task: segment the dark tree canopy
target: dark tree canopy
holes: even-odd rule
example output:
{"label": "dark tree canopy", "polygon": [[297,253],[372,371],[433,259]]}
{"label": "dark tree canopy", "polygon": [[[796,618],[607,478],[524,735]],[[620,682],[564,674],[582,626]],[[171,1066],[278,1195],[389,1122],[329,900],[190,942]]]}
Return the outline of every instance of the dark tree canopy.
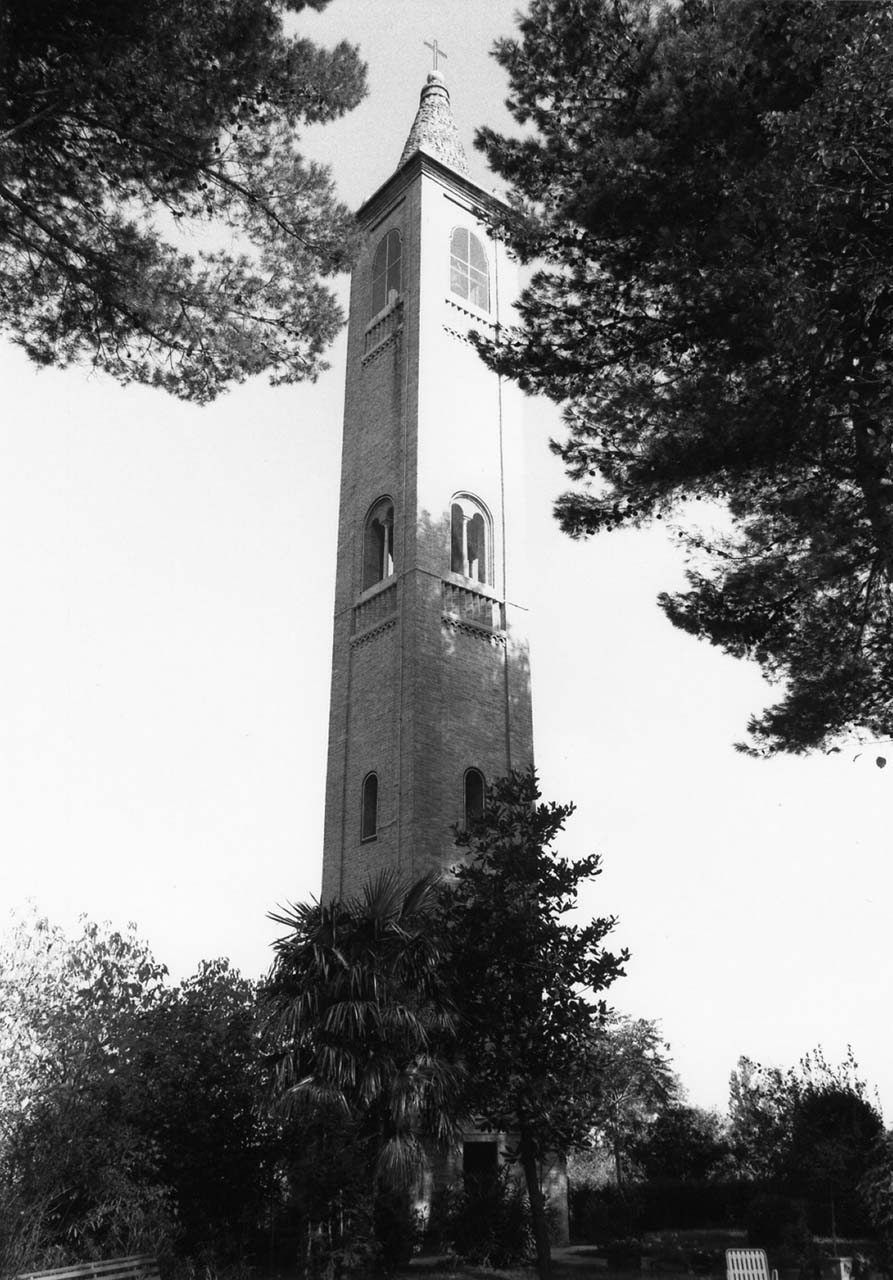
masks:
{"label": "dark tree canopy", "polygon": [[688,498],[722,503],[729,515],[722,535],[689,532],[689,590],[660,598],[672,623],[737,655],[757,659],[768,677],[785,681],[780,700],[749,723],[751,752],[809,751],[854,732],[884,738],[893,734],[893,270],[893,6],[887,1],[838,3],[828,0],[692,0],[654,5],[644,0],[533,0],[519,39],[499,43],[495,57],[510,73],[512,114],[530,132],[518,140],[483,129],[477,141],[515,193],[506,233],[522,260],[545,260],[523,297],[520,325],[497,346],[480,343],[488,359],[527,387],[563,403],[567,436],[554,446],[578,486],[556,502],[559,523],[573,537],[662,517]]}
{"label": "dark tree canopy", "polygon": [[566,916],[576,905],[579,886],[600,873],[596,854],[573,862],[556,856],[552,847],[574,807],[541,802],[537,776],[532,772],[512,774],[492,784],[482,820],[456,838],[466,857],[453,869],[445,891],[442,926],[448,944],[450,978],[458,1013],[458,1036],[467,1072],[467,1109],[484,1129],[515,1133],[531,1205],[540,1277],[550,1274],[548,1232],[539,1178],[540,1161],[585,1140],[591,1121],[591,1044],[605,1013],[600,994],[622,973],[627,952],[611,953],[602,944],[615,923],[613,917],[598,917],[585,924],[571,923]]}
{"label": "dark tree canopy", "polygon": [[715,1112],[688,1105],[677,1100],[672,1102],[652,1119],[636,1146],[635,1157],[639,1169],[645,1180],[675,1180],[681,1182],[704,1182],[726,1171],[729,1165],[729,1148],[724,1135],[722,1118]]}
{"label": "dark tree canopy", "polygon": [[777,1180],[808,1202],[816,1230],[850,1233],[865,1229],[866,1205],[861,1182],[884,1166],[889,1180],[889,1164],[879,1145],[884,1135],[883,1120],[851,1054],[840,1066],[830,1066],[819,1048],[790,1070],[762,1066],[742,1057],[730,1080],[729,1144],[739,1166],[746,1175]]}
{"label": "dark tree canopy", "polygon": [[324,278],[349,267],[353,241],[352,218],[336,199],[328,169],[303,159],[296,149],[298,126],[330,121],[355,106],[365,91],[365,71],[355,48],[343,42],[329,52],[284,31],[285,13],[325,7],[326,0],[7,0],[0,14],[0,309],[6,329],[37,363],[65,365],[83,359],[125,381],[142,381],[202,403],[232,383],[266,370],[274,383],[313,378],[324,365],[320,359],[343,319]]}

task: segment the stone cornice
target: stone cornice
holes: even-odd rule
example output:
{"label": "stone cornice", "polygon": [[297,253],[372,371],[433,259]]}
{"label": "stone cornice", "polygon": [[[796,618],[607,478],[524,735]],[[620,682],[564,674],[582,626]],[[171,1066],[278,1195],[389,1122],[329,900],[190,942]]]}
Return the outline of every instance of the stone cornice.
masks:
{"label": "stone cornice", "polygon": [[420,176],[429,176],[455,197],[472,205],[479,214],[486,218],[488,214],[500,212],[508,208],[505,202],[485,191],[470,179],[458,173],[432,156],[417,150],[356,212],[357,220],[364,225],[369,225],[385,214],[389,205],[402,196],[409,185]]}

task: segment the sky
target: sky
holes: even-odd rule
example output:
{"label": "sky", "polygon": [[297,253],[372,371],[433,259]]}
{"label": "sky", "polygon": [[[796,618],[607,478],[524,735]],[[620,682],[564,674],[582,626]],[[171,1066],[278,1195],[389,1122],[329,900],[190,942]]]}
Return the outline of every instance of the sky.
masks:
{"label": "sky", "polygon": [[[319,892],[345,348],[343,334],[330,351],[330,370],[314,385],[271,389],[260,378],[201,408],[82,369],[38,371],[8,342],[0,350],[0,914],[35,907],[66,928],[82,914],[120,926],[132,921],[176,981],[219,954],[253,977],[267,971],[277,930],[265,913]],[[550,505],[567,484],[547,442],[563,430],[554,406],[534,399],[526,404],[532,659],[536,754],[545,797],[578,806],[559,849],[571,857],[599,851],[604,871],[581,895],[581,917],[615,915],[612,945],[631,950],[626,975],[607,993],[616,1010],[658,1020],[691,1102],[724,1108],[738,1055],[786,1067],[820,1044],[830,1062],[841,1062],[850,1044],[863,1076],[893,1109],[893,1072],[888,1029],[893,946],[888,920],[892,770],[877,769],[874,750],[853,745],[837,755],[761,761],[734,752],[749,716],[777,697],[755,669],[672,629],[655,604],[657,592],[683,586],[683,566],[671,529],[615,532],[578,544],[558,532]],[[435,36],[448,57],[442,66],[475,181],[488,190],[501,190],[470,143],[478,124],[510,128],[503,73],[488,54],[494,39],[514,31],[515,0],[333,0],[326,12],[302,14],[297,25],[312,40],[357,42],[369,66],[369,97],[344,120],[307,133],[306,151],[332,165],[341,198],[357,208],[394,170],[413,119]]]}

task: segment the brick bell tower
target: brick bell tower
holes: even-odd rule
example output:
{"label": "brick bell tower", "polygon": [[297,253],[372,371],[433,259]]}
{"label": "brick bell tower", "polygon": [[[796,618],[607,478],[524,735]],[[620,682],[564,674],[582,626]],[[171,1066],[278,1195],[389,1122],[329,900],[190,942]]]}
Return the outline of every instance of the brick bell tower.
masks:
{"label": "brick bell tower", "polygon": [[489,229],[489,213],[498,203],[471,180],[444,83],[437,71],[428,75],[414,123],[394,174],[357,212],[364,245],[351,279],[323,862],[322,900],[352,895],[375,872],[392,865],[410,877],[450,864],[457,856],[450,827],[479,813],[488,781],[533,762],[529,661],[519,577],[524,567],[520,392],[485,367],[467,339],[471,330],[495,334],[516,294],[516,273]]}

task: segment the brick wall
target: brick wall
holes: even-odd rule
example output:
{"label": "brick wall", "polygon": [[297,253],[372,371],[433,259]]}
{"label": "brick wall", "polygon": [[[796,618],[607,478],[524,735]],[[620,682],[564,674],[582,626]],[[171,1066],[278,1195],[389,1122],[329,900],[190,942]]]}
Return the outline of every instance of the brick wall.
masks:
{"label": "brick wall", "polygon": [[[323,895],[351,894],[379,866],[394,865],[411,876],[454,859],[451,826],[463,819],[464,770],[478,767],[488,779],[531,762],[533,753],[528,660],[521,607],[523,566],[519,403],[481,363],[467,339],[471,328],[485,328],[496,320],[497,282],[503,314],[507,307],[511,272],[502,248],[489,240],[476,187],[417,155],[360,211],[367,241],[354,273],[350,305],[326,806]],[[474,618],[445,608],[445,580],[457,588],[449,599],[475,601],[471,585],[450,571],[450,502],[456,493],[472,494],[490,515],[492,571]],[[450,294],[449,232],[459,224],[469,226],[487,246],[494,305],[489,317]],[[362,591],[363,527],[372,504],[387,494],[395,504],[395,577],[393,586]],[[371,265],[376,246],[394,226],[402,233],[402,295],[371,316]],[[360,797],[363,778],[372,769],[379,774],[379,834],[375,842],[360,843]]]}

